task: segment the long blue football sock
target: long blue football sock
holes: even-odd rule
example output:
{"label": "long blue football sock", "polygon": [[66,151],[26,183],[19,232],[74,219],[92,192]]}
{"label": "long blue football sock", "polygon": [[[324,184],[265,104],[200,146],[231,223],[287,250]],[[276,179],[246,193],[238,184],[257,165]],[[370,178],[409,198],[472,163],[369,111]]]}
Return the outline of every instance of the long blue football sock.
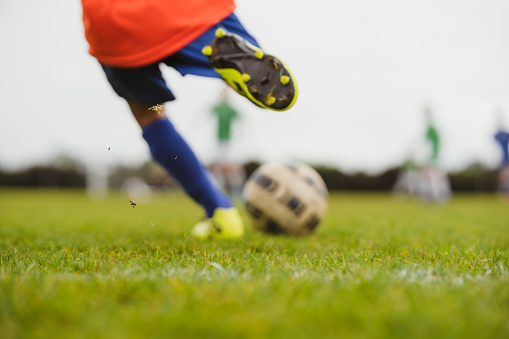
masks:
{"label": "long blue football sock", "polygon": [[151,123],[143,129],[143,136],[149,146],[153,158],[163,166],[181,185],[187,194],[205,209],[208,217],[212,217],[214,210],[218,207],[228,208],[233,206],[230,198],[215,185],[211,180],[210,174],[206,168],[202,165],[186,142],[175,129],[167,117]]}

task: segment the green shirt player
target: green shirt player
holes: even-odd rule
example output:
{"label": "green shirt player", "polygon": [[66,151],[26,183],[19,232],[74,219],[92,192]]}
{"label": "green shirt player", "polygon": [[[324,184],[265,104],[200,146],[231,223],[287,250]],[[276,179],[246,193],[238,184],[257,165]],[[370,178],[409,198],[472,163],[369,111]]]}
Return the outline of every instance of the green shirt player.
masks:
{"label": "green shirt player", "polygon": [[438,167],[438,163],[440,144],[440,138],[439,133],[432,121],[431,111],[427,106],[425,109],[425,113],[427,120],[426,138],[430,144],[431,148],[431,153],[428,165],[422,166],[419,176],[418,193],[421,198],[431,201],[442,202],[448,199],[451,195],[451,190],[449,180],[447,174]]}
{"label": "green shirt player", "polygon": [[213,108],[213,113],[217,114],[218,122],[218,132],[217,136],[220,143],[229,142],[231,134],[233,131],[231,128],[232,122],[239,117],[239,114],[228,104],[223,100],[221,103]]}
{"label": "green shirt player", "polygon": [[239,114],[229,103],[229,90],[226,86],[221,92],[221,102],[212,108],[212,112],[217,119],[217,136],[219,151],[215,162],[223,163],[227,163],[231,162],[230,155],[230,150],[229,150],[231,138],[234,133],[232,126],[234,121],[240,118]]}
{"label": "green shirt player", "polygon": [[432,119],[431,109],[429,107],[425,107],[425,114],[427,122],[426,138],[429,142],[431,147],[431,155],[430,159],[431,164],[436,164],[438,160],[439,151],[440,139],[438,131],[433,122]]}
{"label": "green shirt player", "polygon": [[218,151],[217,156],[211,167],[211,171],[222,188],[230,193],[233,197],[240,197],[242,188],[245,178],[245,172],[242,166],[233,160],[230,154],[230,142],[234,132],[232,128],[233,122],[241,117],[239,114],[228,102],[228,87],[222,93],[222,99],[220,103],[212,108],[212,112],[217,118],[217,129]]}
{"label": "green shirt player", "polygon": [[437,130],[433,124],[429,123],[427,131],[426,136],[431,145],[432,150],[431,157],[431,162],[435,164],[438,159],[439,149],[439,141],[440,143],[439,135]]}

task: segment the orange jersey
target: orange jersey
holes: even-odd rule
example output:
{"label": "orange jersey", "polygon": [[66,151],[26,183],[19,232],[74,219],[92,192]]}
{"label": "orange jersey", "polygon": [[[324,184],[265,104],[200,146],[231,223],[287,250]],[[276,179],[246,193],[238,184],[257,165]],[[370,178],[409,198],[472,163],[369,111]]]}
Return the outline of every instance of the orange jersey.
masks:
{"label": "orange jersey", "polygon": [[103,64],[120,67],[137,67],[147,65],[162,59],[174,53],[185,46],[234,11],[235,5],[233,0],[82,0],[85,36],[90,46],[89,52]]}

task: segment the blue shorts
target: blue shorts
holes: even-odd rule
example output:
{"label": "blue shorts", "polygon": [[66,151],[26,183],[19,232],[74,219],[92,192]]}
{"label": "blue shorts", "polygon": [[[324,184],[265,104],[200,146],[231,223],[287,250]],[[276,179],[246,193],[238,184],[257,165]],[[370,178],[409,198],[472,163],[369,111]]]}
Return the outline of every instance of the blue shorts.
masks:
{"label": "blue shorts", "polygon": [[128,68],[114,67],[101,64],[108,80],[116,93],[127,100],[149,105],[154,105],[173,100],[176,98],[168,87],[159,68],[159,64],[162,63],[174,68],[183,75],[190,74],[209,77],[221,78],[219,74],[213,69],[208,59],[201,51],[203,47],[209,44],[215,38],[215,30],[220,27],[230,32],[240,36],[253,45],[260,47],[256,40],[246,31],[236,16],[232,14],[212,27],[199,37],[189,44],[177,52],[159,61],[146,66],[134,68]]}

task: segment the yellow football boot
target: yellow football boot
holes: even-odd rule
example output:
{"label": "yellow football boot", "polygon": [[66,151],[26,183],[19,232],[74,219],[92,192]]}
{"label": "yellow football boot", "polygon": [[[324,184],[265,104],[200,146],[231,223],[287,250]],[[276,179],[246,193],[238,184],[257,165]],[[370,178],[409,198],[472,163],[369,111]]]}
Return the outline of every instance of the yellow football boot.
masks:
{"label": "yellow football boot", "polygon": [[194,226],[190,234],[200,239],[210,238],[229,239],[237,239],[243,236],[244,232],[244,226],[240,214],[236,208],[232,207],[233,208],[216,208],[212,217],[201,221]]}
{"label": "yellow football boot", "polygon": [[202,52],[209,60],[214,68],[233,89],[250,100],[258,106],[277,111],[284,111],[293,106],[297,99],[298,89],[295,78],[286,64],[280,59],[273,55],[266,53],[259,48],[251,44],[239,36],[228,32],[222,28],[217,28],[216,36],[209,45],[204,47]]}

